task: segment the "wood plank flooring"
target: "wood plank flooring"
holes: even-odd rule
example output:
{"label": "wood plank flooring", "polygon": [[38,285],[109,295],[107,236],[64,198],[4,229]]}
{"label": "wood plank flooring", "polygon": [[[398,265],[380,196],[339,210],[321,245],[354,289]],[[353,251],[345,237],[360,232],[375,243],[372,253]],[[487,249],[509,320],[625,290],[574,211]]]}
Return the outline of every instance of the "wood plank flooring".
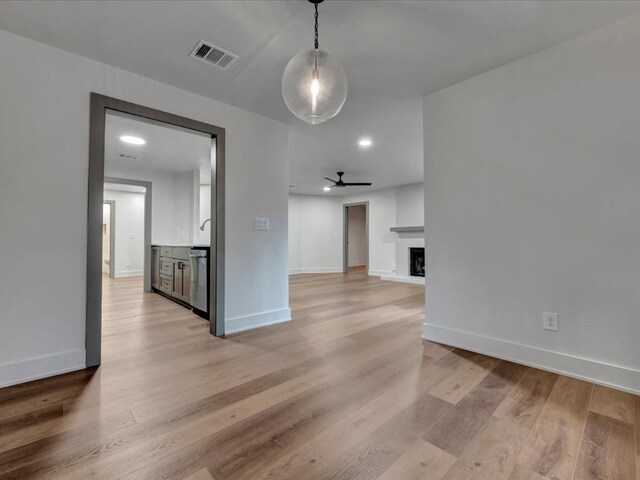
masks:
{"label": "wood plank flooring", "polygon": [[143,294],[141,278],[106,279],[104,292],[103,365],[97,369],[71,373],[0,390],[0,479],[21,479],[348,480],[640,480],[640,397],[465,351],[420,340],[424,311],[424,292],[421,286],[381,281],[356,270],[347,274],[301,275],[291,277],[290,298],[294,321],[218,339],[208,335],[208,323],[157,294]]}

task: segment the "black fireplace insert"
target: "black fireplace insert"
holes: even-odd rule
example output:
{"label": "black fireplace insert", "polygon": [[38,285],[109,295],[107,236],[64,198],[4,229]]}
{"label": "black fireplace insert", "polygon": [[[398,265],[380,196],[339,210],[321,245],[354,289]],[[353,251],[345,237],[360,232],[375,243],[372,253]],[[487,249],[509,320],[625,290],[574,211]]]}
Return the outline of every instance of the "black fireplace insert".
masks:
{"label": "black fireplace insert", "polygon": [[409,250],[410,255],[409,256],[409,270],[410,276],[424,277],[426,268],[425,263],[425,251],[424,247],[410,247]]}

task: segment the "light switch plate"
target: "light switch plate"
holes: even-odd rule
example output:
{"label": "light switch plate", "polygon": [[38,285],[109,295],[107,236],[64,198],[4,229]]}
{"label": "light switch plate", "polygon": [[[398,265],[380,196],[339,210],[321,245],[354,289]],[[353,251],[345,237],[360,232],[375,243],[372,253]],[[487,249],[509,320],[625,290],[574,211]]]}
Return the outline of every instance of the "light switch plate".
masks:
{"label": "light switch plate", "polygon": [[255,218],[255,230],[269,230],[269,219],[267,218]]}

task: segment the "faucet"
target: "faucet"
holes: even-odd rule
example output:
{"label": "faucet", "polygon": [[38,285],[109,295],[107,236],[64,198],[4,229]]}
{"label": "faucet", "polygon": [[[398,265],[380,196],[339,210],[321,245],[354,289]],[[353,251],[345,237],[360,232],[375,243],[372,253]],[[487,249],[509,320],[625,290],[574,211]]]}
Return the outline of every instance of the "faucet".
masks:
{"label": "faucet", "polygon": [[204,231],[206,223],[212,220],[210,219],[212,218],[209,218],[204,221],[200,227],[200,230],[203,231]]}

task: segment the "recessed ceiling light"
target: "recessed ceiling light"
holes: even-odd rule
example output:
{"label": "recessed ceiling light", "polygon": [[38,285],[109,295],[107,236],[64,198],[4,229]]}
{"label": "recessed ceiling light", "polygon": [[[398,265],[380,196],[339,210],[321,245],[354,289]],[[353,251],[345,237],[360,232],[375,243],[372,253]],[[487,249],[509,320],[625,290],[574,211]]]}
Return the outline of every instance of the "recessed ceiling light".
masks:
{"label": "recessed ceiling light", "polygon": [[138,137],[125,135],[120,137],[120,140],[126,143],[136,145],[143,145],[147,142],[143,139]]}
{"label": "recessed ceiling light", "polygon": [[366,148],[372,145],[372,140],[368,138],[363,138],[359,140],[359,146],[363,148]]}
{"label": "recessed ceiling light", "polygon": [[323,187],[323,189],[326,193],[327,192],[331,190],[331,187],[328,186],[324,186],[326,187]]}

